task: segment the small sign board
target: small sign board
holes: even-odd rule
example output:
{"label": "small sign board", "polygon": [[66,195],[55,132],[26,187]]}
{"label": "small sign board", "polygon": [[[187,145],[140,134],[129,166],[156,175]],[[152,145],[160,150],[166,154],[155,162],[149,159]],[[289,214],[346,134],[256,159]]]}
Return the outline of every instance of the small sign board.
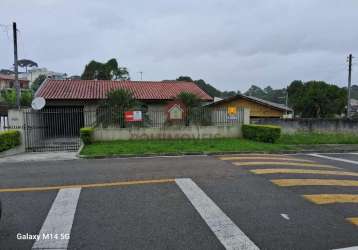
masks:
{"label": "small sign board", "polygon": [[228,106],[228,110],[227,111],[229,116],[235,116],[237,113],[237,108],[234,106]]}
{"label": "small sign board", "polygon": [[174,104],[168,111],[169,115],[169,119],[172,120],[181,120],[183,117],[183,110],[180,106],[179,104]]}
{"label": "small sign board", "polygon": [[237,107],[233,106],[228,106],[227,112],[228,114],[228,120],[236,120],[238,119],[237,112]]}
{"label": "small sign board", "polygon": [[142,112],[143,111],[126,111],[125,114],[125,121],[128,122],[136,122],[143,121]]}

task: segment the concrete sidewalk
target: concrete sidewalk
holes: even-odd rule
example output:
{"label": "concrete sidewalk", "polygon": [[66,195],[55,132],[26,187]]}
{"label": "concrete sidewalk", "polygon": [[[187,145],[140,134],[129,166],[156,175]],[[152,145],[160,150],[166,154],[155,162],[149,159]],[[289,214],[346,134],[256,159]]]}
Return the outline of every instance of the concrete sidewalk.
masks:
{"label": "concrete sidewalk", "polygon": [[76,155],[78,153],[74,152],[42,152],[40,153],[24,153],[0,158],[0,163],[10,163],[34,161],[49,161],[68,160],[73,160],[78,159]]}

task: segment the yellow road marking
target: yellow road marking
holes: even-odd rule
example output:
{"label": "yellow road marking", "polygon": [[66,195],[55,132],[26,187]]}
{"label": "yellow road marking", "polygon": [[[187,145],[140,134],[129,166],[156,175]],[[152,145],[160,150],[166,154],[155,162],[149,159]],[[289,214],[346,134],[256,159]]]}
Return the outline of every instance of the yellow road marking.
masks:
{"label": "yellow road marking", "polygon": [[40,191],[44,191],[57,190],[67,188],[93,188],[108,187],[123,186],[130,185],[151,184],[155,184],[166,183],[175,182],[175,179],[160,179],[158,180],[147,180],[125,181],[120,182],[98,183],[88,184],[66,185],[58,186],[36,187],[32,187],[10,188],[6,188],[0,189],[0,193],[5,192],[25,192]]}
{"label": "yellow road marking", "polygon": [[358,217],[353,217],[349,218],[346,218],[348,221],[357,226],[358,226]]}
{"label": "yellow road marking", "polygon": [[316,204],[323,204],[342,203],[358,203],[358,195],[346,194],[319,194],[315,195],[303,195],[303,197],[312,202]]}
{"label": "yellow road marking", "polygon": [[358,185],[358,180],[346,180],[326,179],[274,179],[270,181],[279,186],[285,187],[296,186],[342,186],[357,187]]}
{"label": "yellow road marking", "polygon": [[270,165],[289,166],[293,166],[312,167],[316,167],[327,168],[340,169],[339,167],[335,167],[330,165],[319,164],[311,163],[303,163],[285,162],[233,162],[234,165],[239,166],[258,166],[263,165],[261,166]]}
{"label": "yellow road marking", "polygon": [[253,173],[258,174],[314,174],[329,175],[348,176],[358,176],[358,173],[354,172],[335,171],[321,170],[315,170],[297,169],[256,169],[252,170],[249,170]]}
{"label": "yellow road marking", "polygon": [[242,157],[220,157],[219,159],[228,161],[239,160],[274,160],[289,161],[306,162],[312,162],[314,161],[304,159],[300,159],[287,157],[266,157],[258,156],[260,157],[250,156],[244,156]]}

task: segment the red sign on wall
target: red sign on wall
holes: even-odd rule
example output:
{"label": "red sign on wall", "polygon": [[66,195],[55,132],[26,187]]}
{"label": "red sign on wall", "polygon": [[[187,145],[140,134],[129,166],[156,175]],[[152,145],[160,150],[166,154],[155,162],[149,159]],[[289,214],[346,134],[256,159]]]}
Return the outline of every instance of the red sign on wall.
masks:
{"label": "red sign on wall", "polygon": [[138,122],[143,120],[142,116],[142,112],[140,111],[126,111],[125,114],[125,121],[128,122]]}

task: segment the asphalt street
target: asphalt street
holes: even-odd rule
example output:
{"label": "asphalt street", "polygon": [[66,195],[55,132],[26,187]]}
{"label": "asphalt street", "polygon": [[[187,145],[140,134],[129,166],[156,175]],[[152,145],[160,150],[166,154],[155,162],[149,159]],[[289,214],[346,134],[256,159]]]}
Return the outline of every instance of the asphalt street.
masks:
{"label": "asphalt street", "polygon": [[226,249],[337,249],[358,247],[358,154],[280,155],[256,155],[249,155],[161,157],[117,159],[36,161],[18,161],[0,162],[0,196],[3,206],[3,214],[0,224],[0,249]]}

